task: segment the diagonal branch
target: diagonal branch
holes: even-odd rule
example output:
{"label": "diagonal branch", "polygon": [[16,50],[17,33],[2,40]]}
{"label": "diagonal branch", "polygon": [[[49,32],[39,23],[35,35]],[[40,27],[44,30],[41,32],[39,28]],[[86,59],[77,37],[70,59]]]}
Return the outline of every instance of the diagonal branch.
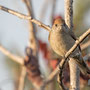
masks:
{"label": "diagonal branch", "polygon": [[90,29],[88,29],[82,36],[81,35],[77,41],[76,39],[76,41],[72,48],[66,53],[65,57],[67,57],[71,55],[71,54],[77,47],[89,34],[90,36]]}
{"label": "diagonal branch", "polygon": [[14,15],[22,19],[26,19],[31,21],[32,22],[45,29],[49,31],[51,30],[50,26],[48,26],[44,24],[38,20],[34,19],[30,16],[23,14],[22,14],[18,12],[5,7],[0,5],[0,10],[2,10],[9,13]]}
{"label": "diagonal branch", "polygon": [[88,41],[84,43],[81,45],[81,49],[83,50],[89,47],[90,45],[90,40],[88,40]]}
{"label": "diagonal branch", "polygon": [[0,51],[4,54],[10,58],[14,61],[22,65],[24,65],[24,61],[23,58],[22,58],[18,56],[14,55],[7,50],[3,47],[0,45]]}

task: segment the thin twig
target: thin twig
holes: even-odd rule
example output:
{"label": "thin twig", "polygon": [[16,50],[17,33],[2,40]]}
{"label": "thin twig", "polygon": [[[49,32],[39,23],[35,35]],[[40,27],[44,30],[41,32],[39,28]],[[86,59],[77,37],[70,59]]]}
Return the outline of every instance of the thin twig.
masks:
{"label": "thin twig", "polygon": [[24,86],[26,73],[26,67],[24,66],[22,66],[21,75],[19,79],[19,85],[18,90],[24,90]]}
{"label": "thin twig", "polygon": [[11,53],[3,47],[0,45],[0,51],[4,54],[10,58],[14,61],[22,65],[24,65],[24,62],[23,58],[22,58]]}
{"label": "thin twig", "polygon": [[14,15],[22,19],[26,19],[31,21],[32,22],[45,29],[49,31],[52,29],[48,26],[44,24],[38,20],[34,19],[31,17],[24,14],[22,14],[18,12],[5,7],[0,5],[0,10],[2,10],[9,13]]}
{"label": "thin twig", "polygon": [[84,43],[81,45],[81,49],[83,50],[89,47],[90,47],[90,40],[88,40],[88,41]]}

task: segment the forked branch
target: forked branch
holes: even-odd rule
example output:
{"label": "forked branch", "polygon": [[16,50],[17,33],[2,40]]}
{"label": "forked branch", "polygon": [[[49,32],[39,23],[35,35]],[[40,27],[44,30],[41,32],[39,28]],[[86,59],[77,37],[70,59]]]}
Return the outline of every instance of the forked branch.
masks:
{"label": "forked branch", "polygon": [[49,31],[52,29],[48,26],[44,24],[38,20],[34,19],[30,16],[23,14],[18,12],[5,7],[0,5],[0,10],[2,10],[9,13],[14,15],[22,19],[26,19],[31,21],[32,22],[45,29]]}

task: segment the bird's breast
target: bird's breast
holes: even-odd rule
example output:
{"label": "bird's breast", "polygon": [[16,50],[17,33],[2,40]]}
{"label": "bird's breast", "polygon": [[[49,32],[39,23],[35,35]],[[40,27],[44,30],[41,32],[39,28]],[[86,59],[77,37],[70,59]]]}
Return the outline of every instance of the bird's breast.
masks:
{"label": "bird's breast", "polygon": [[[61,33],[50,32],[49,39],[50,44],[52,48],[58,55],[63,56],[65,55],[68,50],[72,47],[75,41],[73,40],[72,39],[69,35],[63,32]],[[71,40],[71,41],[70,42],[70,40]]]}

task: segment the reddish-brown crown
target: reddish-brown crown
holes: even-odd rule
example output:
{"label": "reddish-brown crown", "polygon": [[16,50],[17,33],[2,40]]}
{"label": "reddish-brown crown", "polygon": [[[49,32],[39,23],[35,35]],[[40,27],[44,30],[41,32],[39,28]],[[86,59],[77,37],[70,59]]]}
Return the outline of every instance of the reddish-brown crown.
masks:
{"label": "reddish-brown crown", "polygon": [[63,24],[64,22],[64,20],[60,18],[56,18],[58,19],[55,19],[54,24]]}

